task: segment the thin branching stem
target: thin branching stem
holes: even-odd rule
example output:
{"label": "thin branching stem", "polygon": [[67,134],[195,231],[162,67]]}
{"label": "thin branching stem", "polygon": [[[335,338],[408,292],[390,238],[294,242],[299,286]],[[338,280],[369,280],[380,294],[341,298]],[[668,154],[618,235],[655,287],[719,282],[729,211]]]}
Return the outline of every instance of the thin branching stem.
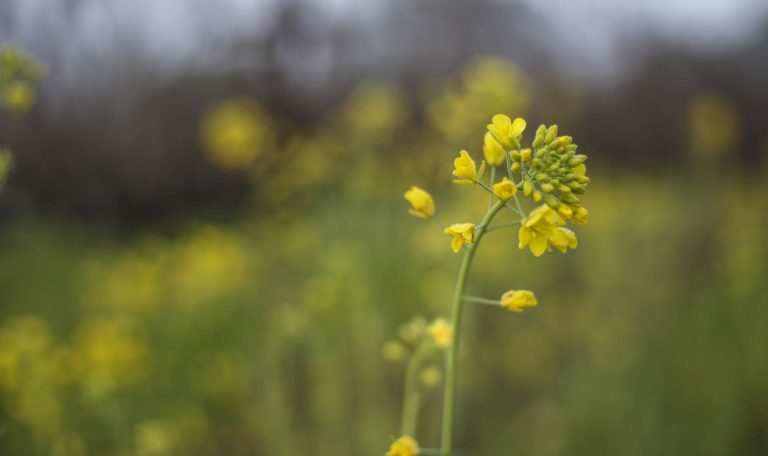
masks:
{"label": "thin branching stem", "polygon": [[495,205],[491,207],[480,224],[481,228],[476,230],[474,239],[469,250],[465,251],[459,271],[453,301],[452,319],[453,335],[452,342],[447,355],[446,364],[446,380],[444,394],[441,439],[442,456],[447,456],[451,454],[452,448],[456,399],[457,393],[458,362],[465,290],[473,257],[488,226],[496,215],[505,205],[504,201],[499,200]]}

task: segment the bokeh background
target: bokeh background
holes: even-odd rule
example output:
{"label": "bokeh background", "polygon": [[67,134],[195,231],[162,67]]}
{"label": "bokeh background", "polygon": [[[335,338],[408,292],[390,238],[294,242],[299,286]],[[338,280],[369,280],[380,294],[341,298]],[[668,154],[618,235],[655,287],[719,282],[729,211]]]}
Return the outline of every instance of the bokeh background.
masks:
{"label": "bokeh background", "polygon": [[[412,183],[431,190],[443,220],[479,219],[488,197],[450,183],[451,161],[460,147],[479,155],[486,122],[497,112],[528,118],[528,142],[538,123],[557,123],[588,155],[592,183],[584,201],[591,214],[576,251],[537,258],[518,250],[515,230],[490,233],[479,253],[470,286],[473,295],[493,297],[512,287],[535,290],[541,305],[521,315],[471,306],[466,323],[457,435],[461,455],[681,455],[768,454],[768,89],[768,4],[760,0],[663,1],[407,0],[377,1],[251,0],[3,0],[0,4],[0,39],[21,46],[45,65],[35,104],[23,117],[0,109],[0,142],[13,150],[16,165],[0,195],[0,453],[11,455],[382,455],[399,426],[404,366],[382,357],[382,348],[414,314],[430,319],[447,313],[458,262],[438,228],[407,215],[402,193]],[[438,446],[439,384],[426,397],[417,437],[423,445]]]}

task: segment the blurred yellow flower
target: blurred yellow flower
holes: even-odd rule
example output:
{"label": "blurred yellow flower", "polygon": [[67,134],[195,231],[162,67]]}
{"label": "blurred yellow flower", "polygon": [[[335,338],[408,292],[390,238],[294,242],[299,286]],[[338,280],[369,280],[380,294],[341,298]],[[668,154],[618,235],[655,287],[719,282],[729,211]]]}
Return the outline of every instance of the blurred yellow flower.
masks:
{"label": "blurred yellow flower", "polygon": [[452,236],[451,247],[454,253],[458,253],[464,244],[468,244],[473,242],[475,225],[471,223],[456,223],[444,229],[444,233]]}
{"label": "blurred yellow flower", "polygon": [[385,456],[414,456],[419,454],[419,447],[417,441],[410,436],[404,435],[399,438],[394,442],[392,444],[389,450]]}
{"label": "blurred yellow flower", "polygon": [[509,290],[502,295],[500,301],[501,306],[511,311],[518,312],[523,312],[524,308],[536,306],[538,302],[535,296],[531,291],[525,290]]}
{"label": "blurred yellow flower", "polygon": [[31,108],[35,101],[36,96],[35,91],[32,85],[25,81],[13,81],[7,85],[5,89],[2,93],[2,101],[8,111],[14,114],[23,114]]}
{"label": "blurred yellow flower", "polygon": [[75,337],[78,351],[84,365],[84,372],[87,377],[88,386],[92,388],[97,392],[107,391],[117,386],[135,383],[143,377],[145,373],[148,348],[144,341],[139,337],[139,330],[137,322],[126,317],[92,317],[83,321],[78,328]]}
{"label": "blurred yellow flower", "polygon": [[407,120],[408,114],[406,96],[397,86],[383,83],[361,83],[352,91],[341,110],[344,131],[352,136],[368,143],[391,137],[392,132]]}
{"label": "blurred yellow flower", "polygon": [[486,132],[484,136],[483,145],[483,151],[486,162],[491,166],[498,166],[505,162],[505,150],[493,136],[490,132]]}
{"label": "blurred yellow flower", "polygon": [[419,379],[422,385],[428,388],[433,388],[437,386],[441,383],[442,379],[442,371],[438,366],[430,365],[420,371],[419,375]]}
{"label": "blurred yellow flower", "polygon": [[485,162],[482,162],[479,173],[477,170],[475,162],[466,150],[461,150],[459,156],[454,161],[454,170],[452,174],[460,179],[454,180],[454,183],[475,183],[482,175],[485,166]]}
{"label": "blurred yellow flower", "polygon": [[405,192],[404,197],[412,206],[412,209],[408,209],[410,214],[421,218],[429,218],[433,216],[435,212],[435,207],[433,199],[429,193],[417,186],[412,186],[409,190]]}
{"label": "blurred yellow flower", "polygon": [[723,96],[712,93],[704,93],[695,97],[689,108],[688,119],[692,145],[695,152],[706,155],[716,155],[735,149],[740,136],[741,124],[738,111],[733,101]]}
{"label": "blurred yellow flower", "polygon": [[427,325],[426,319],[421,316],[415,316],[408,321],[400,325],[399,330],[399,334],[402,340],[409,343],[415,343],[422,337],[426,329]]}
{"label": "blurred yellow flower", "polygon": [[514,183],[510,181],[506,176],[501,181],[493,185],[493,192],[496,196],[502,200],[507,201],[514,197],[517,192],[517,188]]}
{"label": "blurred yellow flower", "polygon": [[[519,248],[522,249],[528,246],[533,254],[538,257],[544,253],[549,246],[550,239],[555,233],[555,229],[564,225],[565,223],[561,216],[547,205],[541,205],[530,212],[529,216],[522,221],[519,231]],[[563,240],[559,236],[558,241]]]}
{"label": "blurred yellow flower", "polygon": [[394,362],[400,361],[404,359],[407,353],[407,349],[403,344],[398,341],[387,341],[382,348],[382,355],[387,361]]}
{"label": "blurred yellow flower", "polygon": [[453,327],[443,318],[437,318],[428,326],[427,331],[432,338],[436,346],[440,348],[445,348],[451,345],[451,343],[453,336]]}
{"label": "blurred yellow flower", "polygon": [[274,143],[273,128],[269,117],[257,102],[248,98],[237,98],[222,102],[205,115],[201,129],[201,137],[203,146],[210,160],[216,165],[225,169],[243,169],[251,166],[259,155],[273,147]]}
{"label": "blurred yellow flower", "polygon": [[507,116],[503,114],[498,114],[493,116],[492,123],[487,125],[488,130],[502,145],[508,149],[512,148],[515,143],[523,133],[527,125],[525,120],[521,118],[517,118],[513,121]]}

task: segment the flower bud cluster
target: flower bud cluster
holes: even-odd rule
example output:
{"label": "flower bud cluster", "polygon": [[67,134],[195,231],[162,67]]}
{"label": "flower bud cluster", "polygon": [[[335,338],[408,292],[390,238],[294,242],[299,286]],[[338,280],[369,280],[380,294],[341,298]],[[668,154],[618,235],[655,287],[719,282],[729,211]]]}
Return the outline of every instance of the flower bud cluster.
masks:
{"label": "flower bud cluster", "polygon": [[590,180],[586,175],[586,155],[576,153],[577,147],[570,136],[557,136],[557,124],[549,127],[542,125],[537,129],[532,145],[532,149],[512,150],[510,156],[513,171],[522,175],[522,192],[537,202],[543,201],[546,205],[555,210],[564,218],[581,224],[586,222],[588,211],[581,205],[579,196],[585,193]]}

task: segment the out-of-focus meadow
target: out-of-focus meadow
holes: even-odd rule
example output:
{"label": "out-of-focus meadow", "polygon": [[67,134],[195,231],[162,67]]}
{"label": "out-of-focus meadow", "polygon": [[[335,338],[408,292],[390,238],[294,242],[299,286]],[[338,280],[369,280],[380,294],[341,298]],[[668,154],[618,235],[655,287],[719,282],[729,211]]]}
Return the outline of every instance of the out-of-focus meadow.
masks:
{"label": "out-of-focus meadow", "polygon": [[[488,197],[451,183],[452,158],[463,147],[479,157],[486,123],[497,112],[528,118],[529,136],[540,123],[556,123],[590,156],[589,223],[580,230],[578,250],[536,257],[518,249],[515,229],[488,234],[469,284],[473,294],[492,297],[517,286],[536,291],[540,305],[519,315],[481,306],[468,308],[460,385],[457,443],[462,455],[649,454],[766,454],[768,447],[768,189],[766,116],[768,105],[761,81],[743,68],[768,75],[765,36],[730,53],[706,57],[662,46],[627,78],[599,90],[570,76],[524,65],[502,52],[469,52],[442,74],[418,71],[351,76],[323,98],[295,100],[274,75],[250,81],[234,60],[222,73],[139,82],[136,97],[127,81],[115,85],[114,103],[87,96],[88,86],[65,94],[48,82],[62,76],[41,50],[45,71],[36,105],[24,116],[0,113],[0,142],[12,148],[17,163],[0,195],[0,453],[12,455],[188,455],[192,454],[325,455],[383,454],[399,426],[404,366],[387,360],[381,350],[415,314],[430,318],[448,314],[459,259],[438,227],[408,216],[402,192],[413,183],[433,191],[442,220],[481,216],[476,207]],[[419,441],[434,447],[439,439],[440,385],[432,384],[419,425]]]}

